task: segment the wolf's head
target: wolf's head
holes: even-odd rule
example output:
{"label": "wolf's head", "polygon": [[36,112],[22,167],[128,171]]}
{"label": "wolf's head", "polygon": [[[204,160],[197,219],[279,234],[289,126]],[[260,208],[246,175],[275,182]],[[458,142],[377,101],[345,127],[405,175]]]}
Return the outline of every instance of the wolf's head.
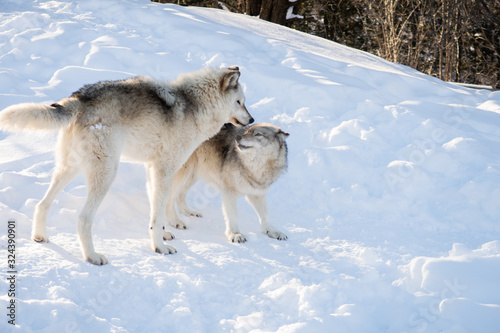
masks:
{"label": "wolf's head", "polygon": [[232,107],[229,121],[237,126],[244,126],[250,124],[254,122],[253,118],[248,111],[245,106],[245,97],[241,86],[238,81],[240,76],[239,68],[234,66],[235,67],[228,67],[221,79],[220,84],[220,88],[222,93],[229,99],[230,107]]}
{"label": "wolf's head", "polygon": [[259,154],[263,154],[267,153],[279,155],[285,150],[285,154],[287,148],[285,140],[289,135],[289,133],[285,132],[280,128],[271,124],[263,123],[259,123],[249,127],[244,131],[242,135],[238,135],[236,139],[238,147],[244,153],[248,150],[253,150],[254,153]]}

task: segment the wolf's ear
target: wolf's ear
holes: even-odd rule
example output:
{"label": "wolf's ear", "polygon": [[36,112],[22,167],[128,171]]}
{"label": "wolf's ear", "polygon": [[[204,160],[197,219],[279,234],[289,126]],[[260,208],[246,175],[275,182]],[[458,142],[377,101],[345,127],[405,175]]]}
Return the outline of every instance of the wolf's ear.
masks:
{"label": "wolf's ear", "polygon": [[236,88],[238,84],[238,80],[240,76],[239,68],[235,66],[231,67],[228,67],[227,70],[222,77],[222,78],[220,83],[221,91],[225,91],[229,89],[234,89]]}
{"label": "wolf's ear", "polygon": [[282,136],[284,140],[285,139],[289,137],[287,136],[291,135],[287,132],[283,131],[280,129],[278,133],[278,134]]}

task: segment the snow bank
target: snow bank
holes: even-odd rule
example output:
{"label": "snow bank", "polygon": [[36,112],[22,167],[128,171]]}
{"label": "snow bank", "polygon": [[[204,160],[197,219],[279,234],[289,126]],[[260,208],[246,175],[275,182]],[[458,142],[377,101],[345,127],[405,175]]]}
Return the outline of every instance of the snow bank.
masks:
{"label": "snow bank", "polygon": [[[290,237],[283,243],[260,234],[255,212],[242,200],[238,211],[248,242],[237,246],[224,240],[220,197],[201,181],[190,192],[187,203],[203,213],[204,219],[187,218],[188,230],[174,230],[177,255],[163,256],[150,251],[147,227],[149,209],[143,166],[121,163],[117,179],[96,216],[93,240],[98,251],[105,253],[111,264],[99,268],[81,261],[74,223],[86,197],[85,179],[79,175],[57,198],[50,212],[48,224],[49,244],[37,244],[29,240],[33,209],[47,190],[54,165],[53,154],[56,133],[0,133],[0,220],[16,219],[18,266],[16,328],[1,320],[1,329],[22,332],[138,332],[223,332],[493,332],[500,327],[498,281],[500,226],[500,144],[500,93],[457,87],[402,66],[344,46],[249,17],[218,10],[154,4],[146,0],[30,1],[4,0],[0,12],[0,109],[21,102],[51,103],[69,95],[84,84],[141,74],[167,80],[203,66],[240,66],[249,109],[257,122],[272,122],[289,132],[289,172],[280,178],[268,195],[271,220]],[[7,254],[6,228],[1,229],[0,250]],[[5,309],[10,299],[4,291],[0,294],[0,307]],[[8,280],[1,281],[1,291],[9,288]]]}
{"label": "snow bank", "polygon": [[479,249],[471,250],[462,244],[455,243],[447,256],[438,258],[420,257],[412,259],[410,263],[403,268],[407,276],[394,283],[405,288],[410,292],[414,292],[418,303],[423,305],[411,315],[411,322],[418,331],[426,331],[431,327],[437,325],[446,327],[445,322],[454,322],[452,330],[471,332],[477,331],[486,332],[497,332],[500,315],[500,292],[497,281],[492,277],[500,275],[500,241],[493,241],[482,245]]}

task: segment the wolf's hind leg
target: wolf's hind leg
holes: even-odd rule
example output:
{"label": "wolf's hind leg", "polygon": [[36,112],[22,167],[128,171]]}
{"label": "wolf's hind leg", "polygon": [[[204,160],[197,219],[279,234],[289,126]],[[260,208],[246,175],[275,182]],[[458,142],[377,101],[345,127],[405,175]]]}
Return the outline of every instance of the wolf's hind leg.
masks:
{"label": "wolf's hind leg", "polygon": [[229,240],[234,243],[241,243],[246,242],[246,238],[240,233],[238,223],[237,206],[237,202],[238,198],[237,194],[231,191],[223,190],[221,192],[222,200],[222,204],[223,212],[226,224],[226,229],[225,233],[228,239]]}
{"label": "wolf's hind leg", "polygon": [[[172,186],[169,197],[166,207],[166,217],[169,225],[178,229],[186,229],[186,226],[179,218],[175,209],[175,204],[185,181],[185,173],[182,167],[175,175],[173,181]],[[171,239],[171,232],[163,230],[163,239],[166,240]]]}
{"label": "wolf's hind leg", "polygon": [[150,226],[149,230],[150,234],[152,249],[156,252],[162,254],[172,254],[178,252],[175,248],[169,245],[163,243],[164,237],[167,236],[167,240],[170,233],[166,235],[163,232],[166,220],[165,212],[167,208],[167,202],[171,189],[174,176],[171,168],[163,161],[158,161],[147,164],[146,168],[147,170],[148,191],[150,202]]}
{"label": "wolf's hind leg", "polygon": [[187,206],[186,199],[187,194],[190,188],[195,184],[198,179],[195,174],[193,170],[189,170],[187,177],[185,177],[184,182],[181,187],[178,193],[177,200],[177,207],[180,213],[186,216],[192,216],[201,218],[202,214],[192,210]]}
{"label": "wolf's hind leg", "polygon": [[119,160],[119,156],[94,156],[88,158],[92,160],[86,162],[86,172],[88,192],[87,198],[84,206],[79,216],[77,225],[79,238],[84,259],[96,265],[102,265],[107,264],[108,260],[104,255],[95,252],[92,237],[92,225],[97,209],[102,202],[116,176]]}
{"label": "wolf's hind leg", "polygon": [[[183,171],[183,166],[175,175],[172,184],[172,188],[170,191],[170,195],[167,204],[167,220],[170,225],[175,228],[180,229],[186,229],[186,225],[181,220],[177,214],[175,210],[175,203],[180,190],[184,182],[184,177],[185,175]],[[163,240],[168,240],[173,238],[173,234],[169,231],[165,231],[165,226],[163,226]]]}
{"label": "wolf's hind leg", "polygon": [[[193,164],[188,162],[179,169],[175,174],[169,199],[167,205],[167,220],[170,225],[178,229],[187,229],[186,225],[179,218],[175,209],[175,204],[177,204],[178,212],[186,216],[194,216],[201,217],[201,214],[189,210],[186,204],[186,195],[190,188],[196,181]],[[168,240],[169,232],[164,230],[164,240]]]}
{"label": "wolf's hind leg", "polygon": [[75,176],[78,170],[75,166],[67,165],[62,165],[57,167],[52,178],[50,186],[43,199],[36,205],[34,213],[31,238],[35,241],[40,242],[48,242],[48,238],[46,232],[46,223],[48,212],[55,198]]}
{"label": "wolf's hind leg", "polygon": [[48,212],[56,196],[65,188],[78,172],[78,164],[75,158],[71,159],[71,153],[70,149],[71,145],[71,137],[69,132],[65,132],[60,137],[57,149],[56,166],[50,185],[43,199],[36,205],[34,213],[31,238],[35,241],[40,242],[48,242],[48,238],[46,232],[46,223]]}
{"label": "wolf's hind leg", "polygon": [[81,249],[85,260],[97,265],[102,265],[107,264],[108,260],[104,255],[95,252],[92,237],[92,225],[96,213],[105,196],[109,190],[115,178],[118,168],[120,156],[120,142],[119,137],[115,137],[114,132],[105,126],[101,129],[97,129],[86,132],[82,130],[78,139],[78,145],[75,149],[82,154],[82,166],[85,172],[87,183],[87,198],[83,208],[78,218],[77,227],[79,240],[81,245]]}

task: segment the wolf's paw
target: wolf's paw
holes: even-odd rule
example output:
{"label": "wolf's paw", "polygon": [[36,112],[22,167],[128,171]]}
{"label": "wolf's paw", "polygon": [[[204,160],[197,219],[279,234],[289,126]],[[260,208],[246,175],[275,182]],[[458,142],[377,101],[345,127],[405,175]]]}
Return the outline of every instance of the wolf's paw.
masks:
{"label": "wolf's paw", "polygon": [[177,250],[173,247],[169,245],[163,244],[158,244],[154,249],[156,253],[165,254],[165,255],[169,254],[173,254],[177,252]]}
{"label": "wolf's paw", "polygon": [[287,240],[288,238],[285,234],[279,231],[269,230],[268,230],[264,232],[266,233],[264,234],[268,235],[271,239],[272,238],[279,240]]}
{"label": "wolf's paw", "polygon": [[33,241],[38,242],[49,242],[47,235],[41,234],[33,234],[31,238],[32,238]]}
{"label": "wolf's paw", "polygon": [[229,240],[234,243],[243,243],[247,241],[245,237],[245,236],[240,233],[231,233],[228,237]]}
{"label": "wolf's paw", "polygon": [[191,216],[199,218],[202,218],[202,214],[194,211],[187,211],[183,213],[186,216]]}
{"label": "wolf's paw", "polygon": [[202,214],[191,210],[186,207],[178,207],[181,214],[185,216],[192,216],[200,218],[202,217]]}
{"label": "wolf's paw", "polygon": [[103,255],[98,253],[92,253],[94,254],[90,254],[87,258],[84,258],[89,262],[95,265],[104,265],[108,263],[108,262],[107,258]]}
{"label": "wolf's paw", "polygon": [[174,234],[169,231],[163,230],[163,240],[168,241],[166,240],[171,240],[175,238]]}
{"label": "wolf's paw", "polygon": [[177,221],[177,223],[175,223],[175,228],[180,229],[187,229],[187,226],[181,221]]}
{"label": "wolf's paw", "polygon": [[168,223],[171,225],[171,226],[176,228],[177,229],[187,229],[186,225],[181,221],[182,220],[177,219],[175,220],[174,220]]}

